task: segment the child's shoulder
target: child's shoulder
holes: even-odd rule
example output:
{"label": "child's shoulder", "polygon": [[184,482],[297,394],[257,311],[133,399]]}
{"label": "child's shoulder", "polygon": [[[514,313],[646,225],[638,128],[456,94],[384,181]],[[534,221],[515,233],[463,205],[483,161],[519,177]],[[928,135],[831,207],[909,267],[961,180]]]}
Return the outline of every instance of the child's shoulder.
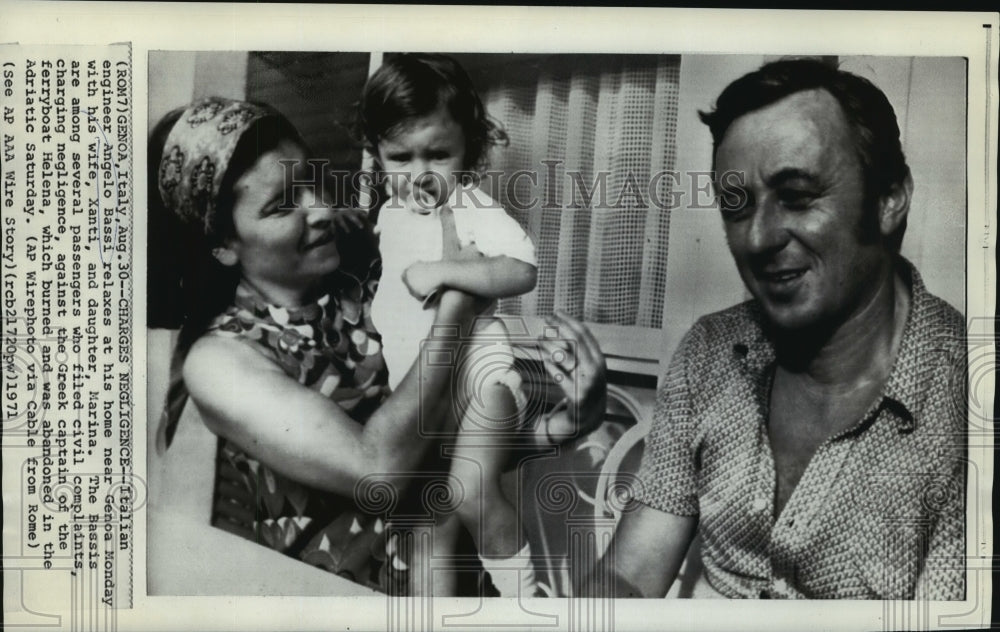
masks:
{"label": "child's shoulder", "polygon": [[449,204],[453,210],[458,212],[467,211],[476,211],[489,210],[505,212],[501,204],[480,187],[473,184],[459,185],[453,192],[449,200]]}

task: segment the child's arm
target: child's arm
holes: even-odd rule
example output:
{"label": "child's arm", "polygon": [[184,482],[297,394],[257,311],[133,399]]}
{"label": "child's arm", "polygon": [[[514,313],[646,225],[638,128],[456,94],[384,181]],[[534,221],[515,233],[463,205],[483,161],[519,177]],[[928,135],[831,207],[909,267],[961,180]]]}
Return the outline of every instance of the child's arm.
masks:
{"label": "child's arm", "polygon": [[535,266],[515,258],[506,256],[495,256],[472,259],[448,260],[413,263],[404,273],[403,279],[412,294],[421,300],[436,290],[443,288],[451,288],[489,299],[517,296],[531,291],[535,286],[538,271]]}

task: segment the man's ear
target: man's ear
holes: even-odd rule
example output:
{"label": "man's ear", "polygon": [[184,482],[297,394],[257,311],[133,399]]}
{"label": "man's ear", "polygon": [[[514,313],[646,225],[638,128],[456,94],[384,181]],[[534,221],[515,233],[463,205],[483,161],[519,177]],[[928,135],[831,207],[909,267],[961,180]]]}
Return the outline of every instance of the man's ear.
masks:
{"label": "man's ear", "polygon": [[216,247],[212,251],[212,255],[223,265],[227,267],[232,267],[238,263],[238,255],[230,246],[226,245]]}
{"label": "man's ear", "polygon": [[906,221],[913,189],[912,177],[908,173],[903,180],[892,187],[891,191],[880,199],[879,212],[880,233],[885,237],[893,234],[896,229]]}

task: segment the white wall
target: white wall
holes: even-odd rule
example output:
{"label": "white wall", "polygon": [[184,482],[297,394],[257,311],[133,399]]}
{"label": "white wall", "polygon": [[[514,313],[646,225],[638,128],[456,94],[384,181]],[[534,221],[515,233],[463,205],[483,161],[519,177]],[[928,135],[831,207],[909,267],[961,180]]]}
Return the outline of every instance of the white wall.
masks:
{"label": "white wall", "polygon": [[905,153],[915,185],[902,251],[917,267],[930,291],[965,312],[965,254],[967,195],[966,168],[966,64],[963,58],[917,58],[843,57],[840,67],[867,78],[885,91],[897,114]]}
{"label": "white wall", "polygon": [[661,358],[661,370],[665,368],[681,338],[698,317],[728,307],[748,297],[725,242],[721,218],[715,208],[697,208],[711,202],[709,192],[696,192],[686,174],[711,171],[712,138],[708,128],[698,119],[698,112],[712,109],[716,98],[730,82],[762,65],[764,58],[759,55],[684,55],[681,64],[675,169],[682,174],[680,190],[684,193],[682,206],[671,211]]}
{"label": "white wall", "polygon": [[168,112],[201,97],[214,96],[241,99],[246,98],[247,52],[200,52],[150,51],[148,62],[148,111],[149,131]]}

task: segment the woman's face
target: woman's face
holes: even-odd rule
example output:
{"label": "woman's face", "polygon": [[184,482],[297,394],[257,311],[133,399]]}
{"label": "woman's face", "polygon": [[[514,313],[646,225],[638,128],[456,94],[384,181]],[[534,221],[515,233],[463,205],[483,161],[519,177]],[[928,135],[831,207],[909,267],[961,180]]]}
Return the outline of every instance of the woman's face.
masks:
{"label": "woman's face", "polygon": [[239,263],[243,278],[272,302],[283,305],[294,305],[302,303],[321,278],[337,269],[340,262],[332,219],[333,210],[324,200],[320,182],[310,176],[315,169],[307,163],[304,149],[294,141],[282,140],[276,148],[261,155],[255,164],[236,181],[234,194],[233,223],[235,236],[228,240],[224,249],[227,264]]}

